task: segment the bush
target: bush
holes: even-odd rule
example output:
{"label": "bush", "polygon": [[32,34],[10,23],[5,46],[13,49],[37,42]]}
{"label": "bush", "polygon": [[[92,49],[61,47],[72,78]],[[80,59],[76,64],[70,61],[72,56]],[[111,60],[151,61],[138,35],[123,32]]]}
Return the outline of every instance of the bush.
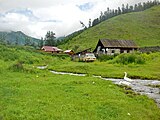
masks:
{"label": "bush", "polygon": [[139,64],[144,64],[145,62],[144,56],[143,58],[142,55],[137,53],[131,53],[133,54],[129,53],[124,53],[122,54],[121,54],[114,59],[113,62],[113,63],[124,64],[126,64],[124,65],[132,63]]}
{"label": "bush", "polygon": [[9,70],[16,71],[24,71],[23,62],[22,61],[18,61],[18,62],[9,67]]}
{"label": "bush", "polygon": [[99,55],[97,59],[101,62],[111,60],[114,58],[115,58],[116,55],[112,56],[114,55],[100,55],[100,57]]}
{"label": "bush", "polygon": [[14,72],[19,72],[32,73],[38,73],[38,70],[37,69],[33,69],[35,68],[27,65],[27,66],[24,65],[24,61],[17,61],[17,62],[11,65],[8,69]]}

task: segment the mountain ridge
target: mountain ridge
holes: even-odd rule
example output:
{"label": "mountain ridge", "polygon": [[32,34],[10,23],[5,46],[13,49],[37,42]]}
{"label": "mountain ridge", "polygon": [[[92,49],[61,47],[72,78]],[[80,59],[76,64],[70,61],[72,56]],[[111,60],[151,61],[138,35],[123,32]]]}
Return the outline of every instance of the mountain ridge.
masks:
{"label": "mountain ridge", "polygon": [[40,41],[41,40],[27,35],[25,34],[21,31],[10,31],[8,32],[4,31],[0,31],[0,41],[10,44],[21,45],[38,45]]}

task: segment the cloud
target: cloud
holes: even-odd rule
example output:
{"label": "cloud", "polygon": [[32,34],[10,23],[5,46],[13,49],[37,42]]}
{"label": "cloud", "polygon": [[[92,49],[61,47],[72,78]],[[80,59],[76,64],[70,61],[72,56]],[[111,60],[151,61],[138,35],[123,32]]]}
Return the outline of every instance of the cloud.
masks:
{"label": "cloud", "polygon": [[81,21],[87,26],[88,26],[89,19],[93,20],[94,19],[98,17],[99,17],[101,11],[106,11],[109,6],[111,9],[116,8],[119,6],[121,7],[122,3],[127,4],[127,3],[132,4],[138,3],[140,2],[149,1],[147,0],[95,0],[44,0],[46,1],[40,0],[14,0],[14,2],[10,0],[0,0],[0,31],[20,31],[24,32],[24,33],[37,38],[44,37],[47,31],[51,31],[55,32],[57,37],[67,35],[82,28],[81,24],[78,22]]}
{"label": "cloud", "polygon": [[77,5],[78,8],[83,11],[86,11],[93,8],[94,6],[95,5],[91,2],[87,2],[89,3],[85,3],[81,5]]}

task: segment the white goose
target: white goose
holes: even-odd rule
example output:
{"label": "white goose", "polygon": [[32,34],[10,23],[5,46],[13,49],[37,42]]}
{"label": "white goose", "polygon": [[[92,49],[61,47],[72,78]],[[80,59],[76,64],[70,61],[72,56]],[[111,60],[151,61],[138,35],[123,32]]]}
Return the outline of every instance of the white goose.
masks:
{"label": "white goose", "polygon": [[124,80],[129,81],[130,82],[134,80],[131,80],[131,79],[127,77],[127,73],[125,71],[124,74],[125,72]]}
{"label": "white goose", "polygon": [[122,85],[126,85],[128,86],[132,83],[125,81],[119,81],[119,83],[117,84]]}
{"label": "white goose", "polygon": [[118,82],[120,83],[117,84],[122,85],[126,85],[128,86],[132,83],[129,83],[134,80],[131,80],[131,79],[127,77],[127,73],[125,72],[124,71],[125,74],[123,82],[122,80]]}

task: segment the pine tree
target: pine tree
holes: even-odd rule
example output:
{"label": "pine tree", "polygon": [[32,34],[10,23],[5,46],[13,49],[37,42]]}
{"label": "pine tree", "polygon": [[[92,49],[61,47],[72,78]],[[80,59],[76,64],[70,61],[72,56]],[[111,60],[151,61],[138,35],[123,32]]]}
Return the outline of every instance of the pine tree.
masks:
{"label": "pine tree", "polygon": [[122,5],[122,14],[126,13],[125,12],[125,7],[123,3]]}
{"label": "pine tree", "polygon": [[56,34],[51,31],[48,31],[45,37],[45,45],[51,46],[55,46],[56,44],[55,37],[56,39],[55,35]]}
{"label": "pine tree", "polygon": [[97,18],[93,20],[92,25],[93,26],[97,25],[99,23],[99,19]]}
{"label": "pine tree", "polygon": [[91,27],[91,19],[89,19],[89,27]]}
{"label": "pine tree", "polygon": [[133,12],[134,11],[133,8],[134,10],[133,6],[130,6],[129,8],[129,12]]}
{"label": "pine tree", "polygon": [[118,15],[120,15],[122,13],[120,7],[118,7]]}

